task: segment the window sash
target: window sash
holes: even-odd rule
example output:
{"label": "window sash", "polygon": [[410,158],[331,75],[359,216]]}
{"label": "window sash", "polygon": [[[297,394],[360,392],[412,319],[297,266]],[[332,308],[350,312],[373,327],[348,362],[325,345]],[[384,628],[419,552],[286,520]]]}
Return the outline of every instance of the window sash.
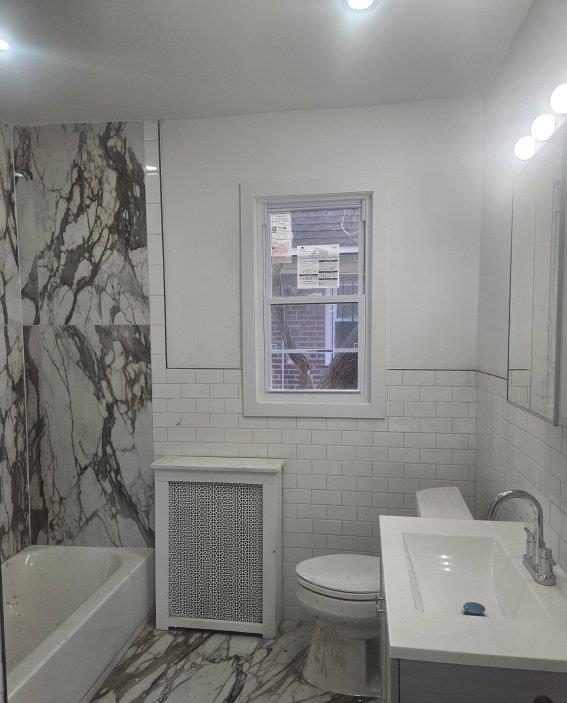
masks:
{"label": "window sash", "polygon": [[[277,202],[266,204],[263,209],[261,240],[262,247],[263,277],[262,289],[264,293],[263,316],[263,342],[264,348],[263,391],[266,396],[290,394],[306,397],[339,395],[360,398],[367,395],[367,341],[369,330],[367,323],[367,315],[368,297],[366,293],[367,279],[367,228],[366,223],[367,197],[345,200],[339,198],[326,200],[314,198],[311,202],[302,205],[293,201],[282,203]],[[276,212],[294,211],[300,209],[326,209],[348,207],[360,207],[360,215],[358,239],[358,293],[345,295],[323,294],[276,296],[272,295],[272,268],[270,214]],[[357,389],[347,389],[272,389],[272,322],[271,307],[276,305],[338,304],[340,303],[356,303],[358,312],[358,348]]]}
{"label": "window sash", "polygon": [[[271,203],[265,205],[262,221],[262,243],[264,266],[263,290],[265,299],[278,299],[272,293],[273,278],[271,248],[270,214],[294,210],[330,209],[344,207],[360,207],[358,242],[358,291],[357,295],[366,294],[366,251],[367,229],[366,222],[367,198],[363,197],[355,200],[350,199],[344,200],[338,196],[336,200],[314,199],[309,205],[305,204],[296,206],[294,202]],[[320,302],[322,298],[332,297],[334,302],[341,302],[338,298],[343,297],[352,298],[352,295],[342,296],[329,295],[323,296],[311,294],[309,295],[281,296],[294,301],[299,299],[307,300],[315,298]]]}
{"label": "window sash", "polygon": [[[302,393],[311,395],[340,393],[360,396],[364,394],[366,389],[366,351],[367,347],[366,336],[366,296],[347,296],[348,300],[343,302],[358,303],[358,345],[357,349],[358,359],[357,370],[358,374],[357,383],[357,389],[275,389],[271,388],[272,370],[272,331],[271,324],[272,320],[271,309],[272,305],[281,303],[275,303],[270,300],[266,300],[264,306],[264,390],[265,394]],[[336,303],[336,298],[331,297],[330,301],[323,301],[319,298],[310,300],[312,304]],[[286,305],[295,305],[295,298],[292,298],[293,302],[289,303],[289,298],[285,298]],[[321,349],[322,354],[328,350]]]}

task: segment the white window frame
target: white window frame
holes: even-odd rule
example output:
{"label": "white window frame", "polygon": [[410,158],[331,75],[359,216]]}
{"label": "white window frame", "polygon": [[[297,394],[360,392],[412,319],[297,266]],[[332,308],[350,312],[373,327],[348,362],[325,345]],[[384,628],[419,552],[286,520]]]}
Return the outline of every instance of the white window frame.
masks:
{"label": "white window frame", "polygon": [[[384,180],[353,178],[318,181],[249,183],[240,185],[241,203],[242,340],[243,352],[243,388],[244,414],[248,416],[279,416],[381,418],[385,416],[385,379],[386,321],[385,316],[387,216],[387,185]],[[364,291],[358,291],[364,302],[358,308],[359,328],[366,331],[359,341],[359,389],[355,391],[271,391],[267,389],[266,376],[270,340],[265,328],[265,310],[267,259],[266,254],[267,240],[264,229],[265,208],[271,204],[285,205],[287,200],[293,207],[300,200],[318,206],[323,199],[333,205],[349,199],[363,199],[365,203],[366,234],[359,244],[364,256]],[[300,304],[322,303],[320,296],[301,296]],[[281,302],[296,304],[299,297],[290,297]],[[332,302],[342,302],[339,295]],[[350,296],[348,302],[355,302]]]}

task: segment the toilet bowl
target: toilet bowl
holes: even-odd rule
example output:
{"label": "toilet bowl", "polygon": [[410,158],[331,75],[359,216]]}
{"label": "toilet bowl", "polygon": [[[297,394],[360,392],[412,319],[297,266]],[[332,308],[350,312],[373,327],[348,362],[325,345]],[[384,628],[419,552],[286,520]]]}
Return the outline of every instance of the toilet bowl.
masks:
{"label": "toilet bowl", "polygon": [[[380,694],[379,622],[376,603],[380,596],[380,559],[376,557],[348,554],[337,554],[307,559],[296,566],[298,600],[304,609],[314,617],[314,626],[310,648],[304,670],[304,678],[319,688],[345,695],[374,697]],[[474,519],[457,487],[424,489],[416,493],[417,514],[421,517],[457,519]]]}
{"label": "toilet bowl", "polygon": [[303,608],[315,617],[310,649],[304,669],[304,679],[316,686],[333,692],[354,696],[378,696],[380,685],[379,628],[376,608],[380,590],[380,563],[378,557],[347,554],[337,554],[309,559],[297,565],[297,597]]}

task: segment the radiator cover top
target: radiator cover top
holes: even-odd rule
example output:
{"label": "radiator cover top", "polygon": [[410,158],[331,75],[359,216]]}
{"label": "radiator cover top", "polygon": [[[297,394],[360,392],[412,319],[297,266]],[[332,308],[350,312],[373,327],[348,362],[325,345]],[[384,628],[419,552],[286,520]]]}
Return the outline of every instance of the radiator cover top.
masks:
{"label": "radiator cover top", "polygon": [[168,609],[170,618],[183,618],[258,623],[263,621],[263,484],[179,481],[169,481],[168,486],[169,596]]}

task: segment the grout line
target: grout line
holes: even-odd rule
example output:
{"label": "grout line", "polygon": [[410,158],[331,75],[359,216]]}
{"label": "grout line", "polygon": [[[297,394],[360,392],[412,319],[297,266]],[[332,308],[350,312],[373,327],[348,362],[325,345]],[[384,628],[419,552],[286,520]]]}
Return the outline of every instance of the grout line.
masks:
{"label": "grout line", "polygon": [[503,376],[492,372],[484,371],[480,369],[477,369],[477,373],[479,373],[506,381],[508,380],[506,376]]}

